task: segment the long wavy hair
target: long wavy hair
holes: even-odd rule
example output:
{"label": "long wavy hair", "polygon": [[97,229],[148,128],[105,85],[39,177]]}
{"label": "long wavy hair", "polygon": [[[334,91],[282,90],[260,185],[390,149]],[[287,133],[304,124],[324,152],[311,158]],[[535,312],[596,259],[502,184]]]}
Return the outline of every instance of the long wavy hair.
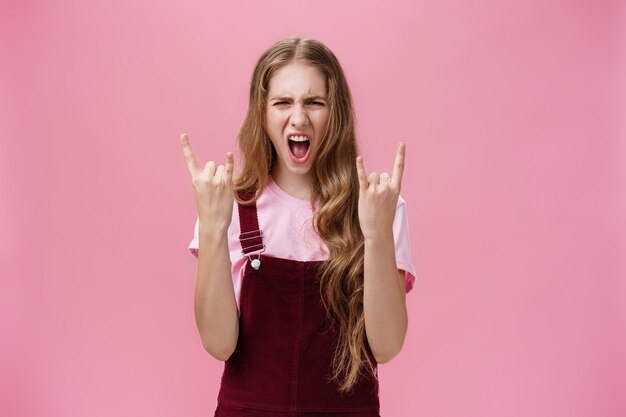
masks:
{"label": "long wavy hair", "polygon": [[[363,290],[364,240],[358,217],[358,202],[359,184],[355,161],[359,151],[355,131],[355,116],[352,97],[343,70],[332,51],[316,39],[292,37],[277,42],[260,56],[255,67],[251,81],[248,112],[238,135],[241,166],[235,181],[235,199],[242,204],[249,204],[256,201],[265,188],[268,175],[276,162],[277,154],[264,128],[269,81],[274,71],[292,62],[298,62],[315,67],[325,75],[329,117],[313,166],[314,182],[312,193],[312,204],[314,208],[313,227],[328,247],[330,256],[321,266],[320,292],[327,312],[327,316],[335,326],[339,336],[333,359],[333,371],[330,379],[338,382],[340,392],[350,391],[365,368],[377,379],[377,370],[368,353],[363,310]],[[239,195],[239,191],[255,193],[253,198],[245,200]]]}

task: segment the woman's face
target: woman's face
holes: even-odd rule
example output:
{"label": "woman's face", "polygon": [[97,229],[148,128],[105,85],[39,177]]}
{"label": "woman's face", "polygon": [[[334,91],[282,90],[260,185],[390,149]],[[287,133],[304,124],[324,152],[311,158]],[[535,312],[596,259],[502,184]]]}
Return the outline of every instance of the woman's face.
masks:
{"label": "woman's face", "polygon": [[277,153],[277,160],[272,172],[275,179],[278,175],[283,178],[296,176],[313,177],[311,169],[315,160],[320,141],[326,128],[329,116],[325,77],[319,70],[309,65],[298,63],[290,63],[276,70],[269,81],[266,109],[266,116],[265,129]]}

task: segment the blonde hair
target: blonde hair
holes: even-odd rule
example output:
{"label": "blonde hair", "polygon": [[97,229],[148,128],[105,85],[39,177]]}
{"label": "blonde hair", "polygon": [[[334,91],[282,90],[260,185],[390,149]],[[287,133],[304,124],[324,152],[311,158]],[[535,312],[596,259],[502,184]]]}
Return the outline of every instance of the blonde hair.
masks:
{"label": "blonde hair", "polygon": [[[274,71],[292,62],[298,62],[315,67],[325,75],[329,115],[328,124],[320,141],[314,165],[314,183],[312,193],[312,202],[319,202],[313,218],[314,229],[327,245],[330,253],[329,260],[324,262],[320,272],[321,276],[320,289],[328,317],[337,325],[338,339],[333,359],[333,371],[331,379],[337,381],[341,392],[350,391],[365,367],[377,378],[376,369],[368,353],[363,310],[363,287],[364,241],[358,218],[358,199],[359,185],[355,162],[359,150],[355,132],[355,116],[352,98],[343,70],[333,52],[316,39],[291,37],[277,42],[262,54],[256,64],[251,81],[248,111],[238,136],[241,161],[241,167],[235,181],[235,198],[241,205],[256,201],[265,188],[267,179],[276,161],[276,152],[264,129],[266,103],[269,81]],[[239,191],[256,192],[252,199],[244,200],[238,195]]]}

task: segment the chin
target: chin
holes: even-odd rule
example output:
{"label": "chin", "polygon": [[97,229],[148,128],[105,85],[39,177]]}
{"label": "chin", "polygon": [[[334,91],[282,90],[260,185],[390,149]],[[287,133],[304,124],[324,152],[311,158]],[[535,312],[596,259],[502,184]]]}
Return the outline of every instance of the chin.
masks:
{"label": "chin", "polygon": [[301,175],[305,175],[309,174],[312,170],[312,167],[293,167],[288,170],[294,174]]}

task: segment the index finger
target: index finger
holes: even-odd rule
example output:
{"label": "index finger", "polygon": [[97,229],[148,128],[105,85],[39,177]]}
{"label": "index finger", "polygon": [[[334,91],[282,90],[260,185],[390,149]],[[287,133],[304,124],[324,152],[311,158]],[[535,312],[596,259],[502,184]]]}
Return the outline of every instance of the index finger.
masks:
{"label": "index finger", "polygon": [[189,143],[189,140],[187,135],[183,133],[180,137],[182,147],[185,160],[190,173],[193,175],[199,171],[199,169]]}
{"label": "index finger", "polygon": [[395,161],[391,182],[393,185],[399,188],[401,184],[405,162],[405,144],[402,142],[400,142],[398,148]]}

